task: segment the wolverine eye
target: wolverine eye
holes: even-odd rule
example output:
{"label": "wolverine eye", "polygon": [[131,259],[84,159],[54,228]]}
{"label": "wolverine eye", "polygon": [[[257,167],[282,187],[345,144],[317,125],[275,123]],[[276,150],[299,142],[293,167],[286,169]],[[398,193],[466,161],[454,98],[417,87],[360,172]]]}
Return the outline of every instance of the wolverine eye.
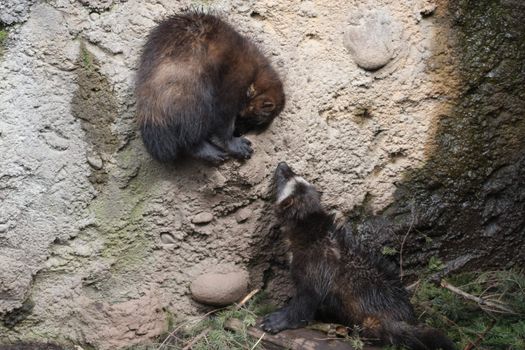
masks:
{"label": "wolverine eye", "polygon": [[254,84],[251,84],[248,89],[247,92],[247,97],[249,98],[253,98],[256,94],[256,90],[254,86]]}
{"label": "wolverine eye", "polygon": [[262,108],[260,108],[264,111],[269,112],[273,111],[275,107],[274,103],[270,101],[265,101],[264,103],[263,101]]}

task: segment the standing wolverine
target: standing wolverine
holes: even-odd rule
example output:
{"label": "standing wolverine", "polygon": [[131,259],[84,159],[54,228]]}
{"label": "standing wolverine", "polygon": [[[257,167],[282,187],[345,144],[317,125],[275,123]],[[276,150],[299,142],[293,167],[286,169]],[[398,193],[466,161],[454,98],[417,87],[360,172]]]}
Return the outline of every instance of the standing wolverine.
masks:
{"label": "standing wolverine", "polygon": [[330,322],[335,322],[351,326],[356,324],[361,327],[363,336],[384,344],[403,346],[415,350],[426,350],[437,349],[450,350],[454,349],[453,343],[437,330],[421,325],[417,325],[415,316],[406,291],[401,283],[397,273],[383,258],[364,250],[357,241],[345,228],[337,228],[333,217],[324,211],[320,201],[320,195],[314,187],[301,177],[297,176],[284,161],[277,166],[275,177],[277,189],[276,212],[282,227],[289,241],[292,255],[291,273],[297,289],[297,293],[287,306],[265,317],[261,328],[274,334],[284,329],[302,327],[315,318]]}
{"label": "standing wolverine", "polygon": [[284,94],[282,84],[275,70],[252,42],[238,33],[229,25],[215,16],[196,12],[169,17],[151,31],[144,47],[137,75],[136,90],[138,121],[146,148],[153,157],[161,161],[173,161],[184,153],[213,163],[219,163],[230,156],[241,159],[250,158],[252,152],[250,141],[239,135],[249,131],[263,131],[284,108]]}

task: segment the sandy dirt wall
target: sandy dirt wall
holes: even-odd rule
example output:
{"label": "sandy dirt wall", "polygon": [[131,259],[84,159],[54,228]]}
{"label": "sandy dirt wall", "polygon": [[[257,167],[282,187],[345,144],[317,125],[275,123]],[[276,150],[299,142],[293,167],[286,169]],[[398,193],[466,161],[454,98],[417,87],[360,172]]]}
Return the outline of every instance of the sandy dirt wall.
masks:
{"label": "sandy dirt wall", "polygon": [[[514,136],[492,154],[500,164],[468,162],[440,177],[439,171],[460,164],[458,154],[467,154],[476,159],[477,148],[463,147],[465,131],[484,136],[484,129],[461,127],[458,109],[473,76],[482,77],[503,63],[498,50],[514,50],[500,80],[517,75],[523,31],[516,31],[504,47],[490,47],[497,57],[479,70],[467,71],[473,61],[464,55],[472,37],[467,30],[490,11],[481,7],[470,13],[468,0],[453,8],[473,21],[460,24],[446,1],[417,0],[293,1],[148,1],[85,0],[7,1],[0,4],[1,29],[7,33],[0,64],[0,341],[51,339],[93,346],[98,349],[113,349],[151,338],[165,330],[168,318],[195,314],[203,309],[189,297],[189,283],[203,272],[249,270],[251,288],[266,286],[278,300],[287,294],[286,274],[272,220],[271,176],[278,161],[285,160],[322,190],[325,204],[355,221],[355,229],[378,244],[399,247],[400,238],[416,221],[418,232],[437,227],[430,242],[425,233],[407,242],[407,259],[413,272],[434,255],[462,266],[474,259],[446,244],[450,220],[431,221],[435,206],[452,216],[465,202],[464,184],[474,184],[471,193],[482,187],[487,177],[502,168],[495,179],[519,178],[524,169],[516,160],[523,149],[523,121],[505,122],[523,114],[523,98],[508,85],[504,93],[514,107],[503,118],[501,135],[512,128]],[[287,97],[286,109],[266,133],[249,136],[255,147],[254,157],[243,163],[231,161],[215,168],[191,160],[167,166],[153,161],[145,151],[135,126],[133,87],[136,65],[147,32],[161,19],[191,5],[215,11],[262,47],[284,80]],[[524,12],[520,1],[495,1],[495,10]],[[465,204],[474,214],[491,210],[483,207],[494,196]],[[515,181],[505,184],[503,199],[518,195]],[[523,208],[524,196],[507,205],[509,216]],[[465,246],[472,245],[485,227],[468,231],[472,238]],[[454,187],[456,197],[436,197],[438,187],[443,193]],[[481,174],[475,183],[462,176],[470,173]],[[475,114],[475,100],[461,108]],[[506,219],[490,217],[492,229]],[[474,257],[489,262],[489,250]],[[410,196],[400,194],[399,183],[409,190]],[[442,133],[444,119],[454,126]],[[495,241],[504,234],[498,231],[491,236]],[[428,174],[437,176],[435,187]],[[414,214],[416,201],[422,213]],[[516,220],[511,231],[523,225]],[[491,94],[482,89],[481,99]],[[502,266],[503,256],[494,263]],[[448,162],[433,162],[444,157]],[[420,168],[422,176],[413,175]]]}

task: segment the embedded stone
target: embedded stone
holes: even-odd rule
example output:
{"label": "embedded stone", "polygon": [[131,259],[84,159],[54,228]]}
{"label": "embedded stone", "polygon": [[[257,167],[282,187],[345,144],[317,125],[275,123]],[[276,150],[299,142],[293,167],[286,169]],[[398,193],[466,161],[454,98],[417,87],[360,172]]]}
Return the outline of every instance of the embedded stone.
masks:
{"label": "embedded stone", "polygon": [[381,68],[387,64],[394,56],[393,37],[393,32],[391,22],[391,17],[387,12],[381,11],[377,11],[366,14],[362,14],[355,20],[350,23],[344,34],[344,45],[348,50],[354,61],[358,66],[366,70],[376,70]]}
{"label": "embedded stone", "polygon": [[194,300],[203,304],[217,306],[223,306],[231,304],[238,301],[247,294],[248,286],[248,273],[245,271],[237,271],[239,272],[221,273],[207,273],[197,277],[191,284],[190,289]]}
{"label": "embedded stone", "polygon": [[79,2],[90,9],[91,9],[95,11],[105,11],[110,9],[113,4],[114,0],[80,0]]}
{"label": "embedded stone", "polygon": [[201,212],[193,217],[191,220],[192,223],[201,225],[206,224],[212,221],[214,217],[212,213],[206,212]]}
{"label": "embedded stone", "polygon": [[160,234],[160,239],[162,243],[163,244],[170,245],[174,245],[178,243],[174,236],[170,233],[168,232],[164,232]]}
{"label": "embedded stone", "polygon": [[103,165],[103,161],[99,155],[97,154],[87,155],[87,161],[90,166],[95,169],[98,170],[102,169]]}
{"label": "embedded stone", "polygon": [[241,208],[243,209],[238,210],[235,215],[235,218],[238,224],[244,222],[251,217],[252,213],[252,210],[245,208]]}

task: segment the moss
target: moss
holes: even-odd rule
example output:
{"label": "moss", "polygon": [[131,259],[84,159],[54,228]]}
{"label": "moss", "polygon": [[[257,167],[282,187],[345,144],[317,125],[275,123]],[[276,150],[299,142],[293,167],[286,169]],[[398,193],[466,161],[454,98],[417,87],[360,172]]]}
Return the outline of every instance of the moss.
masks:
{"label": "moss", "polygon": [[81,68],[82,68],[91,72],[95,68],[93,64],[93,57],[91,53],[86,49],[85,45],[81,45],[80,52]]}
{"label": "moss", "polygon": [[469,342],[473,342],[485,331],[491,326],[478,348],[483,349],[497,349],[516,350],[525,348],[525,320],[523,316],[525,312],[525,277],[522,272],[512,271],[494,271],[490,272],[474,272],[458,274],[447,279],[453,285],[472,295],[493,298],[503,301],[514,310],[517,314],[502,314],[483,311],[476,303],[467,300],[445,289],[428,282],[423,282],[418,288],[412,300],[423,321],[432,326],[444,330],[447,334],[460,348],[464,348]]}
{"label": "moss", "polygon": [[459,69],[465,89],[450,114],[440,117],[438,131],[435,136],[436,151],[427,162],[426,166],[407,175],[407,180],[416,182],[433,178],[448,189],[464,194],[469,191],[475,191],[488,173],[519,150],[524,148],[525,119],[519,118],[513,121],[505,121],[497,120],[505,110],[518,115],[525,110],[522,99],[525,95],[521,88],[525,82],[525,77],[522,73],[522,63],[525,58],[525,29],[519,21],[525,18],[525,13],[512,14],[511,9],[504,6],[497,0],[474,1],[470,0],[461,0],[449,10],[456,20],[456,29],[458,43]]}
{"label": "moss", "polygon": [[429,272],[433,273],[441,271],[446,267],[443,263],[438,257],[432,256],[429,260],[428,264],[428,268]]}
{"label": "moss", "polygon": [[[191,322],[184,320],[175,323],[171,329],[173,331],[167,337],[163,336],[157,339],[154,344],[142,345],[135,345],[126,350],[151,350],[158,349],[160,344],[164,344],[162,348],[169,349],[181,349],[191,341],[196,339],[191,348],[197,350],[204,350],[215,349],[219,350],[226,349],[238,350],[245,349],[261,349],[263,345],[259,343],[255,348],[253,347],[258,341],[247,334],[247,328],[256,324],[256,319],[274,310],[274,306],[270,304],[265,293],[259,293],[242,307],[238,309],[235,305],[219,311],[212,315],[195,322]],[[235,318],[241,321],[243,325],[243,330],[236,332],[232,332],[225,330],[224,325],[227,319]],[[205,337],[196,338],[202,334],[206,329],[206,333]]]}
{"label": "moss", "polygon": [[395,248],[388,246],[383,246],[382,250],[381,251],[382,255],[390,256],[394,256],[398,254],[398,250]]}
{"label": "moss", "polygon": [[8,34],[7,30],[2,26],[0,24],[0,57],[4,55],[3,54],[6,41],[7,43]]}
{"label": "moss", "polygon": [[[84,130],[86,142],[91,146],[88,153],[97,155],[98,156],[109,155],[115,152],[118,146],[118,139],[112,130],[112,126],[117,118],[119,105],[111,84],[100,70],[100,64],[82,42],[80,49],[80,53],[77,62],[79,69],[77,69],[77,81],[78,87],[71,102],[71,110],[74,117],[80,120],[83,131]],[[98,169],[93,168],[89,180],[97,187],[102,186],[108,179],[108,174],[104,168]]]}
{"label": "moss", "polygon": [[99,232],[102,232],[105,243],[104,248],[101,253],[103,257],[113,261],[112,270],[121,272],[133,270],[137,266],[141,265],[151,252],[152,244],[143,231],[144,193],[140,179],[135,179],[130,187],[123,190],[112,184],[105,188],[106,193],[94,202],[91,207],[96,216],[99,227]]}
{"label": "moss", "polygon": [[[128,147],[118,153],[119,140],[112,127],[119,115],[119,102],[107,77],[102,73],[99,62],[82,42],[77,63],[77,80],[78,86],[71,103],[72,113],[80,122],[85,134],[85,139],[89,146],[87,154],[94,154],[110,161],[99,169],[92,168],[89,178],[99,193],[96,199],[91,203],[90,208],[94,213],[97,220],[98,232],[102,233],[105,241],[104,248],[101,253],[103,257],[113,262],[113,272],[129,271],[144,261],[150,252],[151,243],[143,233],[143,202],[146,191],[143,185],[146,180],[135,174],[128,175],[129,179],[122,180],[136,156],[136,150]],[[122,181],[126,181],[126,187],[122,186]]]}
{"label": "moss", "polygon": [[[356,210],[358,222],[356,226],[361,235],[374,237],[380,246],[397,246],[410,228],[411,232],[403,249],[405,268],[409,274],[414,274],[423,267],[431,256],[437,255],[445,261],[459,259],[478,267],[525,263],[525,255],[520,247],[521,234],[525,221],[522,214],[525,209],[525,156],[525,77],[524,71],[525,53],[525,8],[494,0],[461,0],[450,3],[446,15],[450,38],[437,38],[453,45],[457,66],[453,69],[459,76],[460,83],[455,91],[445,90],[447,95],[442,96],[449,107],[437,119],[426,162],[419,168],[406,172],[402,181],[397,183],[393,203],[378,216],[387,221],[390,232],[379,238],[377,233],[367,231],[370,226],[369,212],[360,213]],[[433,62],[447,77],[451,74],[445,62]]]}
{"label": "moss", "polygon": [[34,307],[34,302],[30,299],[28,299],[23,302],[22,306],[11,311],[7,313],[3,316],[3,322],[4,326],[8,328],[12,328],[25,319],[31,314]]}

